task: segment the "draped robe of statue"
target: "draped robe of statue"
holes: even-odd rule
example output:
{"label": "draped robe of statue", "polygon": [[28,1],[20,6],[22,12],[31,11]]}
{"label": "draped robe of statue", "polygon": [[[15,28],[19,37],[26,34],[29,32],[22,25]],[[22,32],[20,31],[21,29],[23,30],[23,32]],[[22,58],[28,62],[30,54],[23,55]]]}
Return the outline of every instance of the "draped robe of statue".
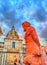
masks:
{"label": "draped robe of statue", "polygon": [[[24,63],[25,63],[25,65],[44,65],[42,61],[43,61],[43,59],[42,60],[40,56],[41,56],[42,51],[41,48],[37,34],[36,34],[36,31],[35,28],[33,26],[26,27],[27,24],[25,26],[23,26],[23,28],[26,28],[26,31],[25,31],[25,42],[26,42],[26,57],[24,58]],[[27,22],[26,22],[27,23]]]}
{"label": "draped robe of statue", "polygon": [[47,65],[47,46],[44,46],[43,50],[44,48],[44,57],[45,65]]}
{"label": "draped robe of statue", "polygon": [[47,46],[45,46],[44,49],[45,54],[47,55]]}

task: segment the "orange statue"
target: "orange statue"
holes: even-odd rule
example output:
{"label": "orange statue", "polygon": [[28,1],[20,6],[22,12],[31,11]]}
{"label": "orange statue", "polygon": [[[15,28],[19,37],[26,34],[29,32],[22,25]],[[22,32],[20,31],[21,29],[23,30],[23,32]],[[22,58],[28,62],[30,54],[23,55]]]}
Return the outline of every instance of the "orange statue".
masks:
{"label": "orange statue", "polygon": [[47,55],[47,46],[45,46],[44,49],[45,54]]}
{"label": "orange statue", "polygon": [[44,49],[44,59],[45,65],[47,65],[47,46],[45,46]]}
{"label": "orange statue", "polygon": [[[42,65],[41,62],[42,62],[42,59],[41,59],[41,53],[42,53],[41,47],[39,41],[37,34],[36,34],[36,31],[34,27],[30,25],[30,23],[26,21],[22,23],[22,25],[24,29],[24,32],[25,32],[25,42],[26,42],[26,57],[24,58],[24,63],[25,63],[25,65],[40,65],[41,64]],[[44,65],[44,64],[43,64]]]}

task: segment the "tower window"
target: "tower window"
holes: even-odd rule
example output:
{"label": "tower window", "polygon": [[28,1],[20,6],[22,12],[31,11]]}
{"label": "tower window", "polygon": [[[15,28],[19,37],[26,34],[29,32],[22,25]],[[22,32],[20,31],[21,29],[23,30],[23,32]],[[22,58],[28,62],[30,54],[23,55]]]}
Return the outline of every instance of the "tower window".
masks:
{"label": "tower window", "polygon": [[15,42],[12,42],[12,48],[15,48]]}

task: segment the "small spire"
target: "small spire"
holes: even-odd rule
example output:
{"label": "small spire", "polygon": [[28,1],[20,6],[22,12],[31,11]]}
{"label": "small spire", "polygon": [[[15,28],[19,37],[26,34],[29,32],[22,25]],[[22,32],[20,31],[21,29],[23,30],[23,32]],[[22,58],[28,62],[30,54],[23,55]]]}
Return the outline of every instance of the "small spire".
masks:
{"label": "small spire", "polygon": [[12,25],[12,29],[15,29],[14,25],[13,27]]}

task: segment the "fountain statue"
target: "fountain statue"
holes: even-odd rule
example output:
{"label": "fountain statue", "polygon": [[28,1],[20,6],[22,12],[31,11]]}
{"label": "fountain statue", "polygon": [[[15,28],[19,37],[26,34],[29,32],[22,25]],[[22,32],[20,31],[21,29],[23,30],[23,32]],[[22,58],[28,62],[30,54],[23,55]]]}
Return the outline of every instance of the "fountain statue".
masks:
{"label": "fountain statue", "polygon": [[24,61],[25,65],[46,65],[44,63],[44,59],[41,57],[42,53],[42,49],[37,35],[35,28],[32,26],[31,25],[28,21],[26,21],[22,23],[23,29],[24,27],[25,36],[26,48],[26,58],[25,56]]}

